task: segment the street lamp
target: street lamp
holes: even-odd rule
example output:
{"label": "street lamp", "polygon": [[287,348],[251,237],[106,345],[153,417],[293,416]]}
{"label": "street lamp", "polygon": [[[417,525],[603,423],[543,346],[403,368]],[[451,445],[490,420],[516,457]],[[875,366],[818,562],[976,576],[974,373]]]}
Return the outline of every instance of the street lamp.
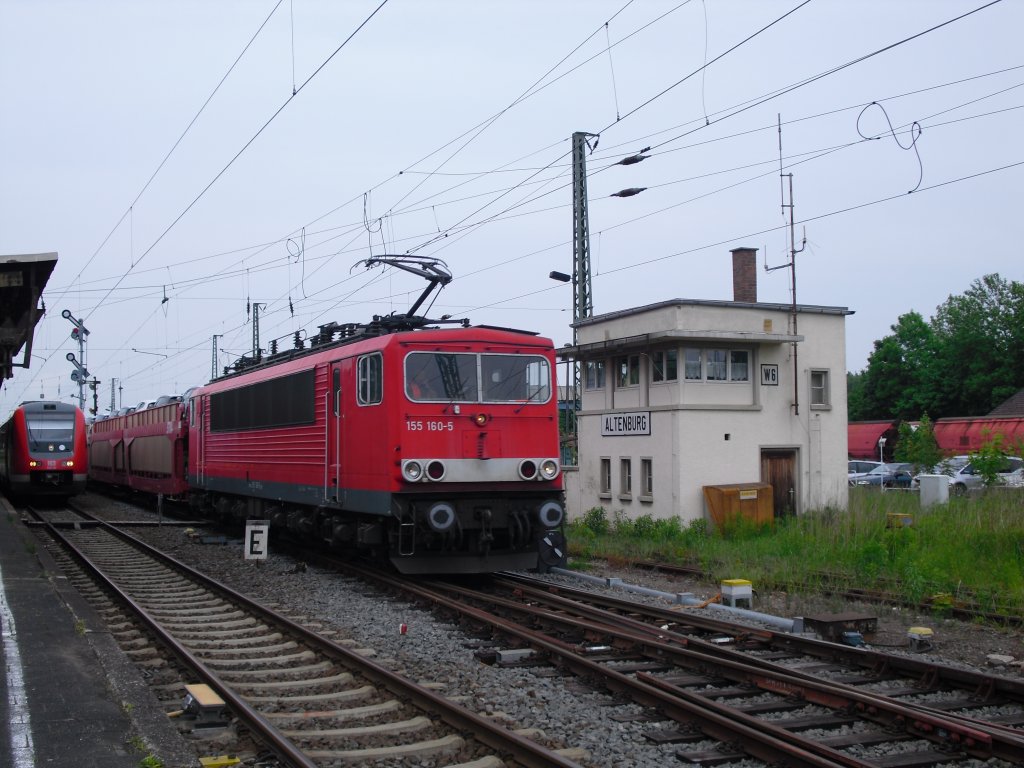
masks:
{"label": "street lamp", "polygon": [[[880,461],[880,466],[884,466],[884,448],[886,441],[886,437],[880,435],[878,442]],[[880,472],[880,488],[881,492],[884,492],[884,470]]]}

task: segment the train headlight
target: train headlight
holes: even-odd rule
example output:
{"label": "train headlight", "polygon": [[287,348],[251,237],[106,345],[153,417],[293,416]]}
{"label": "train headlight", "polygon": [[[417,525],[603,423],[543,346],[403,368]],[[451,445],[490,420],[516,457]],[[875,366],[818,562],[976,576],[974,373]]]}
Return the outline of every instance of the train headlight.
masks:
{"label": "train headlight", "polygon": [[489,418],[486,413],[478,413],[473,416],[473,420],[476,425],[480,427],[484,426],[488,422]]}
{"label": "train headlight", "polygon": [[532,480],[536,478],[537,474],[537,464],[532,460],[527,459],[520,462],[518,469],[519,475],[523,480]]}
{"label": "train headlight", "polygon": [[439,533],[442,533],[452,528],[456,521],[457,517],[454,509],[450,504],[443,502],[433,504],[427,513],[427,520],[430,528]]}
{"label": "train headlight", "polygon": [[557,528],[562,522],[564,518],[564,510],[560,503],[553,501],[547,501],[538,510],[538,519],[542,526],[549,529]]}
{"label": "train headlight", "polygon": [[446,473],[445,465],[441,461],[433,460],[427,464],[426,472],[428,479],[434,481],[439,481],[443,479]]}
{"label": "train headlight", "polygon": [[65,463],[66,466],[69,467],[69,468],[74,466],[74,461],[72,460],[67,460]]}
{"label": "train headlight", "polygon": [[29,466],[30,468],[34,468],[38,466],[38,462],[34,460],[30,460],[29,462]]}
{"label": "train headlight", "polygon": [[402,467],[402,473],[404,478],[411,482],[417,482],[423,477],[423,466],[417,461],[406,461]]}
{"label": "train headlight", "polygon": [[539,474],[541,480],[553,480],[559,475],[559,463],[553,459],[546,459],[541,462]]}

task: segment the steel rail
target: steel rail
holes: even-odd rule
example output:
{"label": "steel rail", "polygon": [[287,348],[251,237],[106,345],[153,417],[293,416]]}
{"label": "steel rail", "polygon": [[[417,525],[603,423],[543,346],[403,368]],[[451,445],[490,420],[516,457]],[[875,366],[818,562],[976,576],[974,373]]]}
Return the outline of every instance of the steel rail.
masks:
{"label": "steel rail", "polygon": [[820,658],[843,659],[855,666],[867,669],[892,669],[904,675],[920,678],[937,678],[965,691],[985,689],[1024,704],[1024,681],[984,674],[954,667],[947,667],[905,656],[894,655],[871,649],[848,646],[812,638],[760,628],[743,626],[717,618],[695,615],[691,612],[683,613],[571,587],[562,586],[518,574],[503,573],[499,576],[536,595],[562,595],[625,613],[645,612],[660,624],[668,622],[689,625],[711,631],[734,634],[741,630],[744,636]]}
{"label": "steel rail", "polygon": [[[1011,701],[1024,705],[1024,685],[1019,681],[938,665],[810,638],[798,637],[734,624],[716,619],[706,619],[723,632],[741,639],[752,638],[767,646],[778,644],[799,647],[800,652],[820,658],[833,658],[874,673],[890,672],[919,680],[948,684],[955,689],[977,695],[1005,694]],[[818,677],[706,641],[688,636],[626,616],[616,616],[618,623],[630,630],[710,654],[738,660],[748,665],[806,680],[819,681]],[[548,583],[517,574],[504,574],[496,581],[505,583],[526,595],[552,602],[564,609],[571,610],[592,621],[608,624],[601,608],[595,608],[561,596],[562,587],[547,589]],[[967,726],[1019,744],[1024,751],[1024,736],[1020,729],[960,714],[954,714],[913,702],[905,703],[896,701],[899,705],[935,717],[955,720]],[[570,588],[571,592],[589,603],[609,604],[622,611],[646,613],[657,622],[665,621],[680,624],[692,624],[688,615]],[[895,700],[883,694],[865,694],[854,685],[832,682],[828,685],[891,702]]]}
{"label": "steel rail", "polygon": [[[577,763],[550,750],[524,736],[515,733],[488,719],[468,710],[440,695],[407,679],[267,608],[257,602],[108,523],[98,520],[103,528],[153,557],[253,612],[268,622],[283,627],[317,650],[336,659],[395,694],[410,700],[420,708],[433,713],[453,728],[471,732],[478,741],[499,752],[510,756],[525,768],[579,768]],[[215,683],[209,682],[226,699],[225,692],[237,698],[218,678]],[[80,514],[90,516],[87,512],[77,509]],[[217,679],[211,672],[210,679]]]}
{"label": "steel rail", "polygon": [[[966,749],[976,756],[984,758],[996,756],[1016,761],[1024,761],[1024,737],[1020,732],[1000,727],[987,728],[975,721],[899,701],[881,694],[868,693],[850,685],[829,682],[761,660],[752,659],[743,654],[665,631],[655,631],[627,617],[615,616],[612,624],[598,612],[584,610],[582,619],[577,619],[490,595],[485,596],[464,588],[447,585],[443,588],[469,599],[481,599],[533,617],[559,623],[581,632],[612,638],[620,643],[637,643],[644,655],[653,659],[671,659],[682,666],[704,669],[716,666],[726,671],[725,678],[785,696],[798,695],[807,702],[833,709],[851,708],[868,719],[889,727],[901,727],[913,736]],[[537,598],[552,598],[553,608],[577,611],[577,606],[561,597],[541,594]],[[681,647],[667,642],[679,639]]]}
{"label": "steel rail", "polygon": [[86,571],[139,619],[171,653],[215,690],[228,706],[270,749],[279,759],[296,768],[317,768],[318,764],[307,757],[296,745],[265,719],[200,660],[163,628],[157,620],[114,582],[83,552],[52,524],[44,522],[44,526],[50,535],[63,546]]}
{"label": "steel rail", "polygon": [[[866,720],[900,728],[909,735],[929,740],[983,759],[997,757],[1015,762],[1024,762],[1024,737],[1002,729],[988,730],[943,714],[921,711],[894,699],[827,682],[750,665],[749,659],[725,658],[653,639],[646,633],[637,633],[603,624],[595,625],[543,609],[533,609],[522,604],[446,584],[443,589],[466,594],[475,599],[492,601],[542,620],[559,623],[581,633],[602,634],[621,643],[634,643],[643,647],[645,656],[656,659],[674,658],[683,666],[706,668],[715,667],[729,671],[727,677],[781,695],[800,695],[809,702],[834,710],[849,707]],[[621,686],[624,680],[632,684],[665,689],[641,675],[638,681],[579,656],[578,650],[568,643],[559,642],[506,621],[487,612],[446,597],[429,588],[414,587],[376,573],[374,578],[392,585],[397,589],[418,594],[461,612],[558,657],[561,664],[567,657],[592,673],[597,671]],[[713,710],[729,721],[741,721],[753,730],[763,729],[782,740],[800,745],[806,751],[838,760],[845,765],[861,765],[858,760],[709,699],[680,689],[672,689],[672,693],[693,707]]]}
{"label": "steel rail", "polygon": [[554,665],[570,670],[583,678],[602,679],[610,690],[626,694],[638,704],[654,708],[673,720],[683,723],[698,723],[701,731],[710,737],[723,742],[743,742],[748,754],[771,763],[781,760],[786,765],[795,768],[825,767],[868,768],[875,763],[861,760],[826,746],[807,742],[784,729],[706,700],[699,700],[691,694],[690,698],[666,691],[583,657],[571,646],[484,611],[454,600],[428,588],[414,585],[383,573],[345,564],[345,570],[386,585],[398,591],[413,595],[489,626],[544,652]]}

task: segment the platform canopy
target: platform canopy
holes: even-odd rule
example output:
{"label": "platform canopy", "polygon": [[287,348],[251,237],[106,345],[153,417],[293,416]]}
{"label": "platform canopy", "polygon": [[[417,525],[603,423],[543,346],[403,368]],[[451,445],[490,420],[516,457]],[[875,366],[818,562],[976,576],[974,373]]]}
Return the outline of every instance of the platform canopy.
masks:
{"label": "platform canopy", "polygon": [[[14,367],[29,368],[35,326],[42,314],[38,306],[41,294],[56,264],[58,256],[55,252],[42,254],[0,255],[0,381],[12,377]],[[15,362],[14,358],[24,346],[22,362]]]}

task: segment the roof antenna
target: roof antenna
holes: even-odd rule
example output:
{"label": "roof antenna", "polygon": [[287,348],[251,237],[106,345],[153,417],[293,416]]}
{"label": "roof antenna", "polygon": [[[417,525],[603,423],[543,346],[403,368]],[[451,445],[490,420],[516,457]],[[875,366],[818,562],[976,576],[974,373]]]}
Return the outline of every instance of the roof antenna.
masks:
{"label": "roof antenna", "polygon": [[[806,233],[803,238],[799,250],[795,245],[794,222],[793,173],[783,174],[781,115],[779,112],[777,119],[780,166],[780,191],[782,215],[785,217],[787,207],[789,211],[789,230],[790,234],[789,253],[789,259],[787,263],[771,267],[765,265],[765,269],[769,272],[789,267],[791,275],[791,306],[790,331],[795,340],[797,332],[796,271],[795,267],[796,255],[804,250],[806,243]],[[794,415],[799,415],[799,400],[798,391],[799,375],[797,342],[793,340],[792,345],[793,375],[793,403]],[[788,177],[789,184],[789,204],[786,203],[784,179]]]}

